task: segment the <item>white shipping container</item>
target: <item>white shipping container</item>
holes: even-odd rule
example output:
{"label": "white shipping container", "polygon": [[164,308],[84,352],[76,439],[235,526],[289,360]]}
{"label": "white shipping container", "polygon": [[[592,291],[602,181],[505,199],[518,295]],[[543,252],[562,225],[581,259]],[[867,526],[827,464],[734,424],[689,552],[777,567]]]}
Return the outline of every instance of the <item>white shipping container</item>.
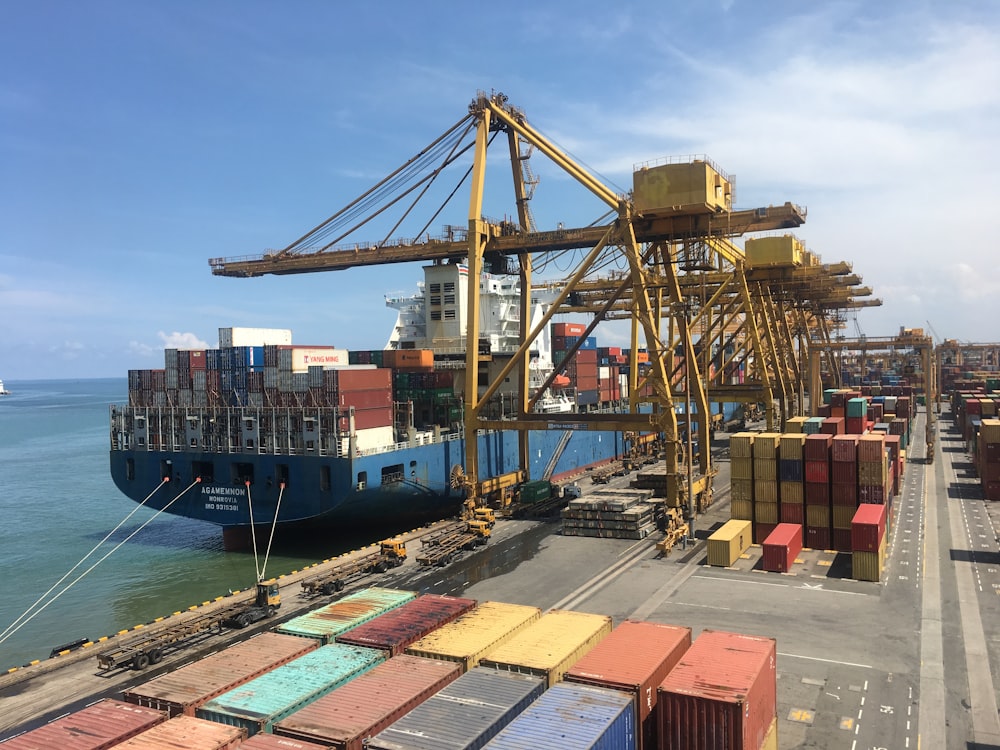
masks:
{"label": "white shipping container", "polygon": [[[395,438],[394,428],[391,426],[385,426],[356,431],[356,449],[360,451],[390,446],[394,444]],[[349,438],[345,436],[341,438],[341,450],[343,455],[347,455],[349,448]]]}
{"label": "white shipping container", "polygon": [[307,373],[309,366],[326,366],[349,365],[349,354],[347,350],[330,347],[293,347],[289,349],[279,350],[279,369],[296,373]]}
{"label": "white shipping container", "polygon": [[610,376],[611,370],[610,366],[601,366],[598,368],[599,380],[602,382],[606,382],[610,380]]}
{"label": "white shipping container", "polygon": [[219,328],[219,347],[224,348],[238,346],[262,346],[270,344],[281,345],[292,345],[292,331],[287,329],[250,328],[233,327]]}

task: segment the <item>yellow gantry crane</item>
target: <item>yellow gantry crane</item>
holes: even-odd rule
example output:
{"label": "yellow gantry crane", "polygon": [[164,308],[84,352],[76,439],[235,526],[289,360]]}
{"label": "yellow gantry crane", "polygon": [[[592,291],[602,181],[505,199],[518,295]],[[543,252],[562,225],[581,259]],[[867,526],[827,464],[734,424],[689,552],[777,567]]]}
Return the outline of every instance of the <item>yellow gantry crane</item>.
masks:
{"label": "yellow gantry crane", "polygon": [[[820,334],[828,337],[837,310],[879,302],[858,299],[871,294],[845,264],[823,264],[799,245],[760,264],[749,263],[747,253],[730,240],[748,233],[789,231],[805,223],[806,210],[791,203],[745,210],[732,209],[733,180],[705,157],[638,164],[630,193],[613,191],[532,126],[503,94],[479,92],[462,119],[401,167],[331,217],[284,248],[251,257],[211,259],[213,274],[237,277],[306,273],[406,262],[468,262],[469,287],[465,334],[465,472],[460,478],[474,499],[526,477],[529,431],[552,429],[616,430],[629,433],[656,432],[678,450],[665,450],[664,466],[668,505],[686,507],[690,518],[695,493],[711,502],[710,400],[764,403],[770,425],[802,409],[807,344]],[[529,386],[529,360],[532,344],[556,314],[581,311],[593,316],[580,342],[602,321],[626,318],[631,321],[629,412],[625,413],[537,413],[534,406],[559,371],[533,393]],[[481,363],[491,355],[480,348],[480,275],[485,269],[517,267],[521,296],[519,347],[487,383],[477,387]],[[541,154],[588,193],[599,217],[583,227],[538,229],[530,205],[537,181],[528,163],[533,153]],[[520,471],[513,476],[480,480],[477,432],[491,429],[520,431]],[[545,315],[532,327],[530,290],[535,286],[534,263],[571,253],[577,258]],[[488,192],[488,157],[498,144],[514,189],[504,204],[514,217],[497,220],[486,218],[486,209],[499,205]],[[427,230],[461,188],[468,191],[467,226],[447,226],[444,235],[432,237]],[[490,418],[485,407],[509,376],[518,383],[518,412],[515,419]],[[700,446],[697,482],[679,436],[678,416],[695,424]],[[444,196],[444,203],[422,216],[416,205],[433,195]],[[352,241],[362,229],[383,235],[376,241]],[[458,185],[442,187],[443,174],[458,169]],[[395,236],[419,217],[418,230],[405,240]],[[640,348],[649,358],[640,376]],[[747,373],[743,384],[732,375],[739,370]]]}

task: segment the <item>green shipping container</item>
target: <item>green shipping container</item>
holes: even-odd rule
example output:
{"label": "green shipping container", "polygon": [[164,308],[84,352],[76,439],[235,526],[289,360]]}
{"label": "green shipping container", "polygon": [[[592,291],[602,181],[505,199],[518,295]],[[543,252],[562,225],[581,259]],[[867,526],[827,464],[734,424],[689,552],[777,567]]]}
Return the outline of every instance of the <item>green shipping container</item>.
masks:
{"label": "green shipping container", "polygon": [[278,632],[293,635],[318,639],[324,644],[332,642],[335,637],[383,613],[400,606],[414,599],[416,595],[412,592],[386,588],[372,587],[347,596],[337,601],[290,620],[277,628]]}

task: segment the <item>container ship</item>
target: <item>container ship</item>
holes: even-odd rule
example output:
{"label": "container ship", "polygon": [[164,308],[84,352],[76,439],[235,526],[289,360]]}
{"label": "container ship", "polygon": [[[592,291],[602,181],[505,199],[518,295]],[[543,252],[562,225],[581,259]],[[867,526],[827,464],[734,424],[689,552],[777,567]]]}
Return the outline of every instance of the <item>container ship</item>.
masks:
{"label": "container ship", "polygon": [[[292,331],[279,329],[221,328],[217,350],[166,350],[164,368],[129,371],[129,403],[111,408],[110,472],[118,488],[131,499],[156,509],[222,526],[226,548],[246,547],[252,525],[337,530],[403,525],[452,515],[464,500],[463,394],[466,388],[464,303],[470,281],[465,263],[428,264],[415,294],[386,297],[386,304],[397,311],[397,321],[384,350],[356,351],[292,343]],[[576,344],[583,325],[554,322],[538,339],[531,357],[530,382],[538,386],[559,365],[561,373],[539,404],[541,412],[627,410],[627,353],[615,347],[600,348],[589,336],[571,360],[563,362],[563,352]],[[528,477],[557,482],[620,458],[633,447],[623,432],[556,429],[530,431]],[[480,351],[489,355],[488,368],[476,374],[483,388],[518,348],[519,277],[485,271],[478,281],[482,301]],[[480,431],[478,477],[490,479],[520,469],[517,431]],[[512,383],[490,405],[493,418],[512,413],[519,399]],[[532,320],[540,320],[556,293],[532,289]]]}

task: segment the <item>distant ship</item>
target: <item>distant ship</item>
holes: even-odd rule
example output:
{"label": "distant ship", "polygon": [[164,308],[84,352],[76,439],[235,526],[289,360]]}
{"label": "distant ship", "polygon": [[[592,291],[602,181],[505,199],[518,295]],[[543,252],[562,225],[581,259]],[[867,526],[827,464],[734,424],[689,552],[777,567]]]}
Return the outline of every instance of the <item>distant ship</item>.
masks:
{"label": "distant ship", "polygon": [[[293,345],[291,330],[220,328],[219,348],[199,351],[167,350],[164,369],[129,371],[129,404],[111,408],[111,474],[118,488],[137,503],[222,526],[227,549],[245,546],[253,525],[319,529],[391,526],[454,514],[464,498],[465,450],[463,395],[469,384],[465,370],[465,305],[470,281],[466,264],[427,265],[416,294],[387,297],[386,302],[399,316],[385,349],[358,351]],[[617,348],[601,349],[588,337],[560,383],[565,388],[547,395],[539,411],[627,410],[626,356]],[[529,431],[529,479],[558,481],[626,455],[635,436],[619,432],[559,429]],[[518,348],[520,277],[484,272],[480,280],[482,334],[478,345],[489,350],[488,370],[477,373],[478,386],[491,381]],[[531,355],[530,382],[537,389],[583,330],[583,325],[557,322],[540,334]],[[515,472],[519,467],[518,432],[505,430],[479,432],[479,480]],[[493,419],[513,412],[517,404],[514,382],[490,406]],[[532,290],[532,322],[540,320],[558,291]]]}
{"label": "distant ship", "polygon": [[10,395],[12,391],[5,389],[4,384],[2,380],[0,380],[0,396],[6,395]]}

